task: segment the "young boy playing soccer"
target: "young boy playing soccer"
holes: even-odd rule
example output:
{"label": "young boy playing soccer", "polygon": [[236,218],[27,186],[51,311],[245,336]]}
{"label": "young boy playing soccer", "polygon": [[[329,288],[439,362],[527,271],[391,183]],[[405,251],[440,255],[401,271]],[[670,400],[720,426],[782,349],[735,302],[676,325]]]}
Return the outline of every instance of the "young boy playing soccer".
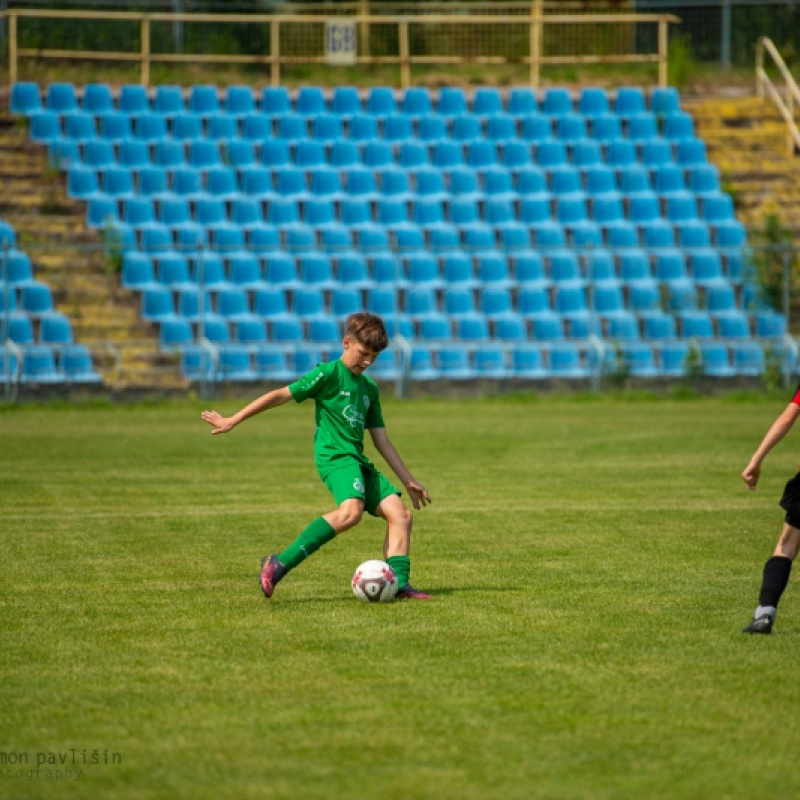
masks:
{"label": "young boy playing soccer", "polygon": [[363,373],[389,344],[383,320],[376,315],[360,311],[347,317],[342,355],[337,360],[319,365],[295,382],[263,395],[229,418],[214,411],[202,411],[202,419],[213,426],[212,434],[226,433],[248,418],[293,400],[298,403],[313,397],[316,407],[315,462],[321,478],[333,495],[337,509],[315,519],[283,552],[263,557],[260,584],[265,597],[270,598],[277,584],[284,576],[327,542],[360,522],[364,512],[386,520],[387,528],[384,544],[384,559],[394,570],[398,579],[398,598],[428,600],[430,596],[413,588],[409,582],[412,515],[400,498],[400,493],[375,467],[363,453],[364,430],[368,430],[375,446],[406,489],[415,510],[431,501],[425,486],[415,480],[388,437],[382,415],[378,386]]}
{"label": "young boy playing soccer", "polygon": [[[773,553],[764,566],[759,602],[752,621],[741,632],[746,633],[770,634],[775,621],[779,600],[788,583],[793,562],[800,549],[800,472],[786,484],[780,505],[786,512],[782,532]],[[772,424],[741,476],[750,490],[755,490],[760,476],[761,465],[765,457],[789,432],[800,414],[800,385],[798,385],[791,402]]]}

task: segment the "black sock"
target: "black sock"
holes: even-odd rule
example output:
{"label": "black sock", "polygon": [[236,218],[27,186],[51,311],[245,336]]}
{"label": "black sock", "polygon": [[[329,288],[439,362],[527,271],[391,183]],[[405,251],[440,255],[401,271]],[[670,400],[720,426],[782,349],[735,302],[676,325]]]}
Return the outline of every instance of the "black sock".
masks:
{"label": "black sock", "polygon": [[773,556],[766,563],[764,567],[762,583],[759,599],[759,606],[769,606],[777,608],[780,598],[788,583],[792,566],[792,559],[780,556]]}

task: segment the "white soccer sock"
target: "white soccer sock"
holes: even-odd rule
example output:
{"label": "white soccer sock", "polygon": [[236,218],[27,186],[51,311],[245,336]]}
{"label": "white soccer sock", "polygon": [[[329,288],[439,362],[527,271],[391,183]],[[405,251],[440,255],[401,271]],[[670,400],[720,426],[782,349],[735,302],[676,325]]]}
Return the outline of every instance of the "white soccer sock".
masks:
{"label": "white soccer sock", "polygon": [[769,615],[774,623],[777,615],[777,608],[769,606],[761,606],[759,605],[756,610],[754,614],[754,619],[758,618],[765,615]]}

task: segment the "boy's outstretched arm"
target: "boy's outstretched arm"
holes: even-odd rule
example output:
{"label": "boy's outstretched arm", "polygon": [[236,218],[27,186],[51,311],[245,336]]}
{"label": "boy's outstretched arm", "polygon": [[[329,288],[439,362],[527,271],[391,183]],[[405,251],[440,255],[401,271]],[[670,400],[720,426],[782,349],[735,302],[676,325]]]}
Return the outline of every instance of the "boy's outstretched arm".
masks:
{"label": "boy's outstretched arm", "polygon": [[371,428],[369,433],[376,448],[407,490],[415,510],[432,502],[427,490],[422,484],[415,480],[401,458],[394,446],[389,439],[385,428]]}
{"label": "boy's outstretched arm", "polygon": [[213,427],[212,434],[226,433],[245,420],[261,412],[284,404],[293,398],[288,386],[264,394],[230,417],[225,417],[213,410],[202,411],[201,418]]}
{"label": "boy's outstretched arm", "polygon": [[755,490],[760,476],[761,463],[767,455],[784,437],[791,429],[800,414],[800,406],[791,402],[774,422],[764,437],[761,443],[749,462],[742,474],[743,479],[750,490]]}

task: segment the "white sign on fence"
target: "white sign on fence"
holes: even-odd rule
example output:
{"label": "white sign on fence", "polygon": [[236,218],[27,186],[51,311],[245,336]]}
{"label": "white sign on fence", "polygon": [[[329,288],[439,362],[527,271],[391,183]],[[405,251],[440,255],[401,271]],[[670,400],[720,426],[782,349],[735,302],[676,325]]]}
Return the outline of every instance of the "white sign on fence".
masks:
{"label": "white sign on fence", "polygon": [[344,20],[326,21],[325,34],[325,50],[327,63],[333,65],[356,65],[357,53],[357,39],[355,22]]}

